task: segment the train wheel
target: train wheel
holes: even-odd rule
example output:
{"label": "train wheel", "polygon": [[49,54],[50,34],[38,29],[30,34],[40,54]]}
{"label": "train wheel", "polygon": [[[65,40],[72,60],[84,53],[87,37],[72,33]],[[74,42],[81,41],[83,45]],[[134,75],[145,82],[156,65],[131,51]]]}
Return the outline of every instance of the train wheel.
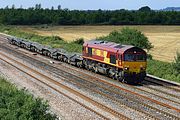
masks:
{"label": "train wheel", "polygon": [[66,57],[64,57],[63,60],[64,62],[68,63],[68,61]]}
{"label": "train wheel", "polygon": [[70,64],[71,64],[70,60],[68,58],[67,63]]}
{"label": "train wheel", "polygon": [[61,61],[61,57],[59,56],[57,56],[57,58],[60,62]]}
{"label": "train wheel", "polygon": [[86,64],[85,67],[86,71],[88,69]]}
{"label": "train wheel", "polygon": [[76,62],[76,66],[79,68],[81,68],[81,64],[83,63],[80,62]]}
{"label": "train wheel", "polygon": [[123,71],[119,71],[118,78],[118,79],[120,82],[124,82],[124,72]]}
{"label": "train wheel", "polygon": [[91,71],[89,70],[91,70],[89,65],[87,65],[87,70]]}
{"label": "train wheel", "polygon": [[93,72],[98,73],[98,69],[95,65],[94,70],[95,71]]}
{"label": "train wheel", "polygon": [[116,75],[113,75],[112,78],[113,80],[117,80],[117,79]]}
{"label": "train wheel", "polygon": [[124,80],[124,78],[122,77],[118,77],[118,80],[121,82],[125,81]]}

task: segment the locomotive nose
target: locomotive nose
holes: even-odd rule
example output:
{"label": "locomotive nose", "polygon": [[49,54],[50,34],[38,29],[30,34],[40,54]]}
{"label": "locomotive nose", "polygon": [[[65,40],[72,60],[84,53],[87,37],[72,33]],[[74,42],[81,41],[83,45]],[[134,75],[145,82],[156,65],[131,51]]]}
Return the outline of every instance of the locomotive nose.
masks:
{"label": "locomotive nose", "polygon": [[124,64],[124,68],[126,68],[127,66],[128,70],[127,72],[132,73],[136,73],[137,74],[144,70],[145,70],[146,66],[146,62],[125,62]]}

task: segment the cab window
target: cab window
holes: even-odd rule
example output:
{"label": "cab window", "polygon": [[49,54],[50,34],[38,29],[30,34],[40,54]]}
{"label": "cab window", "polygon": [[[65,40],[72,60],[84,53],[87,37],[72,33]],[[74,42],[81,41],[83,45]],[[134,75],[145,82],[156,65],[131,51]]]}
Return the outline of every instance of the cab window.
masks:
{"label": "cab window", "polygon": [[136,57],[137,60],[141,61],[145,61],[146,60],[146,56],[143,54],[137,54]]}
{"label": "cab window", "polygon": [[115,64],[116,64],[116,56],[112,54],[110,54],[110,63]]}
{"label": "cab window", "polygon": [[125,54],[124,59],[126,61],[135,61],[135,55],[133,54]]}
{"label": "cab window", "polygon": [[91,57],[92,57],[92,48],[89,48],[88,46],[88,56]]}
{"label": "cab window", "polygon": [[121,62],[122,59],[122,56],[123,55],[119,54],[118,57],[118,58]]}
{"label": "cab window", "polygon": [[144,54],[125,54],[124,59],[126,61],[145,61],[146,59],[146,55]]}

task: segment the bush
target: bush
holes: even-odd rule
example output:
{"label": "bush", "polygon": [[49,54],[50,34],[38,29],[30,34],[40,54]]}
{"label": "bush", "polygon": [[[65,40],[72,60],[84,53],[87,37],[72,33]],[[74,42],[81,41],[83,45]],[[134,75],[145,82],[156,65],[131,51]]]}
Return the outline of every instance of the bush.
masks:
{"label": "bush", "polygon": [[28,94],[26,90],[19,90],[13,85],[9,83],[2,78],[0,78],[0,114],[0,118],[6,120],[18,120],[16,119],[23,120],[53,120],[57,119],[57,117],[49,112],[49,105],[46,103],[48,102],[43,102],[42,99],[38,98],[35,99],[32,95]]}
{"label": "bush", "polygon": [[57,36],[52,36],[52,39],[55,41],[63,40],[61,37]]}
{"label": "bush", "polygon": [[159,77],[170,80],[178,82],[180,82],[180,75],[178,75],[175,71],[174,73],[174,69],[171,63],[164,62],[156,60],[148,60],[147,69],[147,73],[154,75],[158,77]]}
{"label": "bush", "polygon": [[82,38],[78,38],[80,39],[76,39],[76,40],[72,42],[74,43],[82,45],[84,44],[84,39]]}
{"label": "bush", "polygon": [[177,53],[177,57],[175,59],[175,63],[174,61],[172,65],[173,67],[177,73],[178,74],[180,74],[180,53],[178,51]]}
{"label": "bush", "polygon": [[127,44],[136,46],[141,48],[144,49],[150,50],[153,46],[152,45],[148,40],[148,39],[144,34],[139,31],[134,29],[124,28],[120,31],[115,31],[111,32],[108,36],[101,37],[97,39],[99,40],[103,40],[110,41],[122,44]]}
{"label": "bush", "polygon": [[150,54],[147,54],[147,59],[152,60],[153,58],[154,57]]}

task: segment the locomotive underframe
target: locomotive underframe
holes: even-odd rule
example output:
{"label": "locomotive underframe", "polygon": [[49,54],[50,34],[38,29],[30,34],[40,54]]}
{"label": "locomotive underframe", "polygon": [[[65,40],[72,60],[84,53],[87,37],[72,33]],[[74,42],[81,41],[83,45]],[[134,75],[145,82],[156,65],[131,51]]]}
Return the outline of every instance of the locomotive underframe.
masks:
{"label": "locomotive underframe", "polygon": [[96,73],[100,73],[108,76],[112,78],[112,79],[119,80],[119,81],[133,84],[134,83],[138,83],[142,82],[146,75],[146,72],[144,71],[137,74],[138,73],[130,73],[129,71],[125,70],[122,68],[118,68],[114,66],[113,66],[103,63],[93,60],[85,59],[83,60],[84,66],[87,70],[88,70],[92,71]]}

